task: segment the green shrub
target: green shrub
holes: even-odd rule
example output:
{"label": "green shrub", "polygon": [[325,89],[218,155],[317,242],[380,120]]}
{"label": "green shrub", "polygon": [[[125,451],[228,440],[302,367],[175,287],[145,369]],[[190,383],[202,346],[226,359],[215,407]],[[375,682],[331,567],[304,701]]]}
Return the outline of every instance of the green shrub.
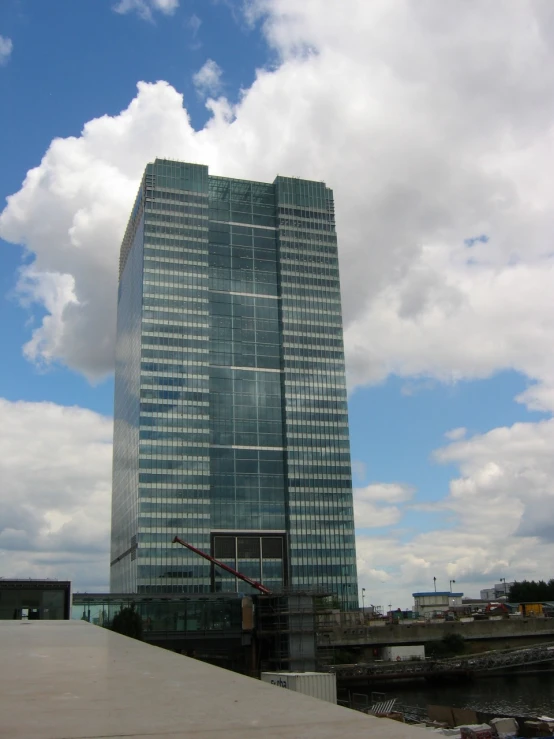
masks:
{"label": "green shrub", "polygon": [[114,617],[110,628],[113,631],[135,639],[142,640],[143,628],[141,616],[135,611],[134,603],[131,606],[122,608]]}

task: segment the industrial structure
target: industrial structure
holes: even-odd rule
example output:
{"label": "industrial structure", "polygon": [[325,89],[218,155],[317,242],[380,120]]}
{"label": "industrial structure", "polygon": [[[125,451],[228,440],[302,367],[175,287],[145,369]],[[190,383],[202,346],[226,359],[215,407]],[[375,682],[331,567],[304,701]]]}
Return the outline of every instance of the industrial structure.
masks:
{"label": "industrial structure", "polygon": [[254,593],[255,589],[213,564],[171,544],[174,534],[275,593],[317,589],[334,594],[343,610],[358,606],[351,473],[340,293],[333,193],[324,183],[278,176],[272,184],[212,176],[206,166],[158,159],[147,166],[121,247],[117,331],[111,561],[111,590],[116,593],[163,594]]}

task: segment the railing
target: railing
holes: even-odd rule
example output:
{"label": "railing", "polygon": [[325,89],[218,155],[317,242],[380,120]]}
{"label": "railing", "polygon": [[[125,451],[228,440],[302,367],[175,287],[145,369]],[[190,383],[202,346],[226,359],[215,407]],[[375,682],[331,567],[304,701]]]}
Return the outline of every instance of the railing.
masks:
{"label": "railing", "polygon": [[554,645],[550,643],[526,648],[490,652],[480,655],[474,655],[438,660],[409,660],[388,663],[378,662],[348,665],[337,665],[321,668],[336,673],[338,678],[343,677],[422,677],[438,674],[468,674],[506,668],[542,663],[554,660]]}

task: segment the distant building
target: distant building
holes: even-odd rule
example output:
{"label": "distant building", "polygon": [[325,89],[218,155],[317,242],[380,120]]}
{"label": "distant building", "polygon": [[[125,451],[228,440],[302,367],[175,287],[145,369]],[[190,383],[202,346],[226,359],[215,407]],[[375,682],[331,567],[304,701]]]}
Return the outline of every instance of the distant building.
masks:
{"label": "distant building", "polygon": [[516,582],[509,582],[505,583],[504,582],[496,584],[491,588],[480,590],[480,598],[487,601],[496,600],[499,598],[508,596],[511,588]]}
{"label": "distant building", "polygon": [[462,606],[463,593],[459,592],[432,592],[423,592],[413,593],[414,601],[414,611],[424,616],[431,615],[436,612],[447,612],[451,607]]}
{"label": "distant building", "polygon": [[67,581],[28,579],[0,579],[0,620],[21,620],[19,619],[40,620],[65,620],[70,618],[71,596],[71,582]]}
{"label": "distant building", "polygon": [[497,595],[496,597],[495,589],[494,588],[490,588],[488,589],[484,589],[480,591],[480,599],[484,601],[489,601],[496,600]]}

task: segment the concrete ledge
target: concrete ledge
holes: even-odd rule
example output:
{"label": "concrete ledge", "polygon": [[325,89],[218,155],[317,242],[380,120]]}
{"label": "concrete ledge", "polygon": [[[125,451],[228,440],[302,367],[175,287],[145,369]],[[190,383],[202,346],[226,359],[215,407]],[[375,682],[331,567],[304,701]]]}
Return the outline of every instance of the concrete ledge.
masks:
{"label": "concrete ledge", "polygon": [[448,633],[458,633],[468,640],[487,640],[513,638],[543,637],[554,636],[554,618],[527,618],[520,620],[512,620],[460,622],[444,622],[440,624],[435,623],[389,624],[384,628],[366,627],[359,626],[333,630],[327,633],[321,633],[318,638],[318,646],[330,646],[363,645],[371,646],[418,643],[423,643],[442,639]]}
{"label": "concrete ledge", "polygon": [[14,739],[94,739],[114,737],[181,739],[185,737],[238,739],[290,737],[296,739],[317,739],[374,737],[396,739],[429,737],[428,731],[384,719],[375,718],[280,688],[145,644],[80,621],[0,621],[0,651],[2,658],[0,677],[0,735]]}

